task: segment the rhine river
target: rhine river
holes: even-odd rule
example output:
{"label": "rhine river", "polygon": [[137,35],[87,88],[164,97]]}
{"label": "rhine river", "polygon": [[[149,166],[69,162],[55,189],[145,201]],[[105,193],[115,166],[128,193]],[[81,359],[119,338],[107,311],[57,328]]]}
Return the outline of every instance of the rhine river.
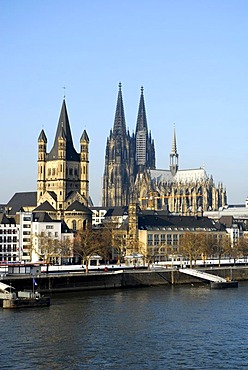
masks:
{"label": "rhine river", "polygon": [[1,345],[0,360],[0,369],[35,369],[39,370],[60,369],[205,369],[248,369],[248,283],[240,283],[239,289],[211,290],[207,287],[181,286],[83,292],[52,296],[50,308],[40,308],[13,310],[0,310]]}

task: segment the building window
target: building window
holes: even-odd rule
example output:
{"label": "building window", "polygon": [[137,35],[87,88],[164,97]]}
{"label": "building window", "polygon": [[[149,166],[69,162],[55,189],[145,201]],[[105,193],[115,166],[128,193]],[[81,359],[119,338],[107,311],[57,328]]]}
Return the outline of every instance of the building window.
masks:
{"label": "building window", "polygon": [[154,237],[154,245],[159,245],[159,234],[155,234]]}
{"label": "building window", "polygon": [[153,235],[152,234],[148,234],[148,246],[154,245],[153,244]]}
{"label": "building window", "polygon": [[166,235],[165,234],[161,234],[161,243],[162,245],[166,244]]}

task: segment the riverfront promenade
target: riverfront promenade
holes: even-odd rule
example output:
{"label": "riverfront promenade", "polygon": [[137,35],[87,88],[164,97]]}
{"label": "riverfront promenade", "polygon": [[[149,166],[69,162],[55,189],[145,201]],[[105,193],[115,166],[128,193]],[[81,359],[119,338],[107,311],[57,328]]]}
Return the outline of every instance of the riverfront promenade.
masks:
{"label": "riverfront promenade", "polygon": [[[155,271],[141,270],[131,270],[112,272],[71,273],[61,274],[42,274],[35,276],[36,283],[40,292],[49,293],[87,290],[102,289],[125,288],[156,286],[168,285],[195,284],[199,283],[204,284],[208,284],[200,279],[195,277],[186,275],[175,269],[161,269]],[[239,281],[248,280],[248,267],[229,267],[223,268],[201,269],[202,271],[225,278]],[[33,275],[23,274],[10,275],[2,276],[1,281],[6,284],[12,285],[17,290],[32,289],[33,279]]]}

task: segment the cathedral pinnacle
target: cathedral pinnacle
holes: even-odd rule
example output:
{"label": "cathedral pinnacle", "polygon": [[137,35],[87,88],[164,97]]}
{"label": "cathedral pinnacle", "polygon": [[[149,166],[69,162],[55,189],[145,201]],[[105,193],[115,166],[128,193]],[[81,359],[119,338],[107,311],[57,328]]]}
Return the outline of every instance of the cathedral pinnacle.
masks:
{"label": "cathedral pinnacle", "polygon": [[176,139],[175,124],[172,126],[174,126],[173,133],[172,144],[172,148],[171,153],[173,154],[177,154],[177,150]]}
{"label": "cathedral pinnacle", "polygon": [[172,175],[175,176],[178,170],[178,156],[177,149],[176,140],[175,123],[174,126],[173,133],[172,144],[172,148],[170,156],[170,170]]}

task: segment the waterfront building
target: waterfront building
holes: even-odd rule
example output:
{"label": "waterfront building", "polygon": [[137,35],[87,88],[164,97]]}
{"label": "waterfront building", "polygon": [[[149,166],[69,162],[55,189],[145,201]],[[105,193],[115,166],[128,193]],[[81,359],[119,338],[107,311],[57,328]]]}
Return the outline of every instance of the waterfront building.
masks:
{"label": "waterfront building", "polygon": [[63,220],[55,220],[51,218],[48,214],[41,212],[37,213],[33,213],[32,218],[31,232],[32,236],[30,255],[31,255],[31,262],[43,261],[44,262],[54,264],[69,263],[73,262],[74,253],[73,252],[73,242],[74,234],[67,226]]}
{"label": "waterfront building", "polygon": [[7,217],[5,213],[0,213],[0,263],[15,262],[19,261],[18,235],[18,229],[14,218],[10,217]]}
{"label": "waterfront building", "polygon": [[31,236],[32,216],[32,212],[26,212],[21,208],[19,212],[18,211],[15,217],[18,227],[18,233],[19,255],[19,261],[24,263],[28,263],[31,262],[31,240],[32,234]]}
{"label": "waterfront building", "polygon": [[231,247],[233,248],[238,245],[238,243],[239,239],[243,237],[246,228],[244,224],[240,222],[236,222],[232,216],[222,216],[219,221],[220,221],[221,224],[225,225],[227,233],[229,234],[230,238]]}
{"label": "waterfront building", "polygon": [[113,129],[107,139],[105,158],[105,163],[103,181],[103,206],[126,206],[131,202],[137,202],[142,209],[168,209],[170,212],[183,215],[190,215],[209,210],[217,210],[227,204],[226,188],[221,183],[216,186],[211,175],[208,175],[203,167],[184,170],[179,168],[179,155],[177,149],[175,126],[173,131],[172,146],[171,152],[169,156],[170,162],[169,169],[156,169],[155,145],[148,128],[144,97],[144,91],[142,86],[135,132],[131,136],[126,127],[124,108],[121,85],[119,83],[119,88]]}
{"label": "waterfront building", "polygon": [[130,203],[128,210],[128,218],[119,229],[115,230],[116,237],[119,235],[120,240],[126,240],[123,244],[126,256],[142,255],[144,259],[152,257],[153,260],[158,262],[165,261],[171,256],[181,256],[180,245],[183,235],[187,234],[204,235],[212,236],[213,240],[219,241],[228,239],[228,235],[225,226],[220,223],[203,216],[184,216],[174,215],[162,210],[143,210],[135,203]]}
{"label": "waterfront building", "polygon": [[[74,234],[72,230],[70,230],[63,220],[56,220],[51,218],[47,212],[26,212],[22,209],[16,214],[15,219],[18,232],[17,235],[17,243],[18,257],[17,261],[25,263],[34,263],[42,261],[52,263],[71,262],[73,259],[73,250],[72,245]],[[41,247],[41,243],[43,244],[43,248]]]}

